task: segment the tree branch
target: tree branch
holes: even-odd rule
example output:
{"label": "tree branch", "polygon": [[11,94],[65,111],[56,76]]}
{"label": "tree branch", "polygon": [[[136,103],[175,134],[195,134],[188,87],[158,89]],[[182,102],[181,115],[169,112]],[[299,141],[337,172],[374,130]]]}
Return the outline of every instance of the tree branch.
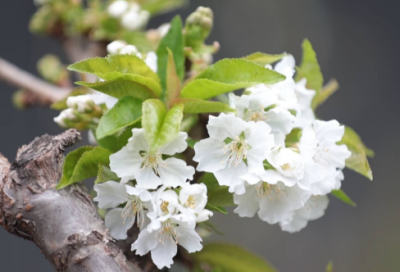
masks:
{"label": "tree branch", "polygon": [[10,84],[20,88],[31,92],[44,100],[47,100],[51,103],[55,102],[63,98],[68,95],[71,90],[66,88],[59,87],[48,83],[32,75],[27,72],[22,70],[4,59],[0,58],[0,80],[4,81]]}
{"label": "tree branch", "polygon": [[18,152],[14,163],[10,165],[4,157],[0,155],[0,207],[1,225],[11,233],[34,242],[57,271],[78,272],[88,271],[99,272],[143,272],[135,265],[128,262],[126,258],[110,236],[91,199],[84,186],[73,185],[63,190],[55,190],[55,187],[61,176],[64,150],[81,139],[79,133],[74,130],[69,130],[57,136],[44,135],[26,146],[21,147]]}

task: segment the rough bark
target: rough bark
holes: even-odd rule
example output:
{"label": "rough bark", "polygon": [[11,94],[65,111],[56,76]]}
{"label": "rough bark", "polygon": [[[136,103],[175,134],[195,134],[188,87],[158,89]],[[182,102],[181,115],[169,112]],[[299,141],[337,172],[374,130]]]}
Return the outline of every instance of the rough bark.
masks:
{"label": "rough bark", "polygon": [[143,272],[137,266],[129,262],[110,236],[102,220],[99,216],[89,194],[83,186],[74,185],[62,190],[55,190],[55,187],[61,176],[64,149],[80,140],[80,134],[74,130],[69,130],[58,136],[45,135],[36,139],[28,145],[20,148],[17,154],[15,162],[11,164],[0,154],[0,224],[11,233],[34,242],[40,249],[57,271],[79,272],[84,271],[103,272]]}

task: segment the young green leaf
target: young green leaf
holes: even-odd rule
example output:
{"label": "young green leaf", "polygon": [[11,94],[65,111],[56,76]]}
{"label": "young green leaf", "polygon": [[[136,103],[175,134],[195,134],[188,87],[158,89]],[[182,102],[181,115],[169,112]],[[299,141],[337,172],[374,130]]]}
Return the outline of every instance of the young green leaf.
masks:
{"label": "young green leaf", "polygon": [[184,75],[184,59],[185,61],[182,28],[182,21],[180,16],[175,16],[171,22],[171,26],[169,31],[165,37],[161,41],[157,50],[158,61],[158,74],[161,81],[161,85],[164,91],[167,86],[167,74],[168,58],[169,56],[167,48],[168,48],[172,51],[177,74],[182,82]]}
{"label": "young green leaf", "polygon": [[190,255],[194,260],[196,264],[205,264],[213,268],[221,268],[222,271],[237,272],[249,271],[254,272],[277,272],[274,268],[264,260],[258,256],[236,245],[215,243],[205,245],[203,249],[199,252]]}
{"label": "young green leaf", "polygon": [[159,79],[156,73],[151,70],[146,64],[144,60],[136,56],[127,54],[121,55],[117,54],[113,54],[108,56],[104,58],[92,58],[81,61],[71,65],[68,68],[69,70],[81,73],[88,73],[93,74],[101,78],[106,77],[107,74],[117,72],[125,74],[132,74],[150,78],[159,83]]}
{"label": "young green leaf", "polygon": [[130,126],[134,124],[140,120],[142,113],[142,105],[143,101],[134,97],[130,96],[125,96],[120,98],[114,107],[105,114],[100,120],[96,133],[96,138],[101,139],[105,137],[113,134],[128,126]]}
{"label": "young green leaf", "polygon": [[228,214],[228,212],[223,207],[214,205],[209,203],[209,202],[207,203],[205,208],[211,211],[219,212],[224,214]]}
{"label": "young green leaf", "polygon": [[270,84],[276,83],[285,79],[285,76],[264,67],[256,63],[247,60],[239,59],[224,59],[207,68],[192,81],[185,86],[181,92],[181,98],[189,98],[208,99],[224,93],[253,86],[261,83]]}
{"label": "young green leaf", "polygon": [[354,207],[356,207],[356,203],[351,200],[350,198],[343,190],[339,189],[340,190],[334,190],[330,193],[334,196],[343,202]]}
{"label": "young green leaf", "polygon": [[78,182],[97,175],[98,171],[98,167],[99,163],[105,164],[109,164],[109,157],[111,154],[109,151],[101,147],[97,147],[85,146],[87,147],[82,147],[68,154],[65,160],[63,171],[63,175],[59,183],[56,188],[61,189]]}
{"label": "young green leaf", "polygon": [[232,108],[228,105],[224,103],[211,101],[206,101],[201,99],[189,98],[181,98],[173,101],[173,104],[180,104],[184,105],[184,113],[191,113],[195,114],[202,113],[210,113],[227,112],[225,113],[232,112],[236,112],[236,110]]}
{"label": "young green leaf", "polygon": [[101,183],[109,181],[120,181],[120,179],[115,173],[111,171],[110,167],[108,165],[100,164],[98,166],[98,170],[97,179],[95,180],[95,184]]}
{"label": "young green leaf", "polygon": [[296,81],[297,81],[303,78],[307,78],[307,88],[314,90],[318,93],[321,89],[323,85],[323,76],[320,69],[317,58],[316,54],[309,40],[305,39],[302,45],[303,49],[303,56],[301,66],[297,68],[297,72]]}
{"label": "young green leaf", "polygon": [[161,146],[175,138],[179,131],[183,115],[183,105],[177,105],[167,112],[165,105],[159,100],[153,99],[149,99],[143,103],[142,112],[142,127],[144,128],[148,142],[152,151],[154,151]]}
{"label": "young green leaf", "polygon": [[320,92],[317,92],[312,101],[312,105],[311,106],[314,111],[319,105],[320,105],[326,101],[331,95],[339,89],[339,85],[337,81],[334,79],[332,79],[322,88]]}
{"label": "young green leaf", "polygon": [[151,98],[155,98],[158,96],[151,89],[144,85],[135,81],[128,79],[116,79],[118,80],[93,83],[81,82],[77,82],[75,84],[87,87],[117,98],[120,98],[127,95],[135,97],[139,99],[144,100]]}
{"label": "young green leaf", "polygon": [[168,48],[167,49],[168,53],[168,57],[166,85],[166,99],[168,106],[174,100],[178,97],[181,89],[181,81],[177,73],[172,51]]}
{"label": "young green leaf", "polygon": [[373,151],[367,148],[363,143],[360,138],[354,130],[346,126],[344,135],[342,139],[338,144],[345,144],[352,153],[350,157],[346,161],[346,167],[347,167],[363,175],[371,180],[373,179],[372,171],[368,162],[367,153],[370,155],[373,155]]}
{"label": "young green leaf", "polygon": [[128,140],[132,137],[132,129],[135,127],[139,127],[139,123],[135,123],[134,125],[126,127],[122,129],[116,133],[112,135],[107,136],[101,139],[96,139],[97,142],[99,146],[107,149],[111,152],[114,153],[118,151],[127,144]]}
{"label": "young green leaf", "polygon": [[259,64],[265,66],[265,65],[274,63],[280,60],[284,57],[288,55],[286,54],[278,54],[274,55],[266,54],[261,52],[257,52],[242,58]]}

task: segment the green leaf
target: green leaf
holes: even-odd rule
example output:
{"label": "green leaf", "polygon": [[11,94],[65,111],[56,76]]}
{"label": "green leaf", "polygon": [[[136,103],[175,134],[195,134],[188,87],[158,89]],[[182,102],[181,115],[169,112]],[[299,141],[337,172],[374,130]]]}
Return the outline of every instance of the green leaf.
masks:
{"label": "green leaf", "polygon": [[179,93],[181,89],[181,81],[177,73],[172,51],[168,48],[167,47],[168,54],[167,75],[166,82],[166,100],[168,105],[179,96]]}
{"label": "green leaf", "polygon": [[139,99],[135,98],[131,96],[125,96],[118,100],[118,101],[113,108],[106,113],[100,120],[96,133],[96,138],[101,139],[105,137],[113,134],[128,126],[130,126],[134,124],[140,120],[142,113],[142,105],[143,101]]}
{"label": "green leaf", "polygon": [[228,105],[224,103],[211,101],[206,101],[201,99],[189,98],[182,98],[174,100],[174,104],[180,104],[184,105],[184,113],[194,113],[192,114],[205,113],[232,112],[236,112],[236,110],[232,108]]}
{"label": "green leaf", "polygon": [[63,170],[63,175],[59,183],[56,188],[61,189],[73,184],[91,177],[95,177],[98,172],[98,164],[109,164],[109,157],[111,154],[108,150],[100,147],[85,146],[87,147],[82,147],[74,151],[67,155],[64,165]]}
{"label": "green leaf", "polygon": [[63,110],[68,108],[66,102],[68,98],[68,97],[75,96],[84,95],[88,93],[88,90],[89,89],[80,87],[75,89],[64,98],[52,104],[51,104],[50,108],[54,109],[55,110]]}
{"label": "green leaf", "polygon": [[158,61],[158,74],[161,81],[162,90],[166,90],[167,75],[168,56],[169,58],[167,47],[172,51],[177,73],[181,81],[183,80],[184,76],[184,61],[185,61],[183,40],[182,29],[182,21],[179,14],[172,19],[170,29],[166,36],[162,39],[157,50]]}
{"label": "green leaf", "polygon": [[317,58],[316,54],[309,40],[305,39],[302,45],[303,49],[303,56],[301,66],[297,68],[297,72],[296,81],[297,81],[303,78],[307,78],[307,88],[314,90],[318,93],[321,89],[323,85],[323,76],[320,69]]}
{"label": "green leaf", "polygon": [[119,98],[129,95],[135,97],[139,99],[144,100],[157,97],[157,95],[150,89],[148,87],[137,82],[129,79],[116,79],[118,80],[93,83],[81,82],[76,82],[76,84],[90,88],[101,92],[114,97]]}
{"label": "green leaf", "polygon": [[142,120],[142,127],[144,128],[149,145],[152,151],[154,151],[161,146],[169,142],[175,138],[179,131],[181,123],[183,116],[183,105],[174,106],[171,110],[167,112],[165,105],[159,100],[153,99],[149,99],[143,103],[142,112],[143,113]]}
{"label": "green leaf", "polygon": [[277,54],[273,55],[267,54],[261,52],[257,52],[242,58],[259,64],[265,66],[265,65],[274,63],[280,60],[284,57],[289,56],[286,54]]}
{"label": "green leaf", "polygon": [[122,129],[116,133],[112,135],[107,136],[101,139],[96,139],[99,146],[100,146],[107,149],[111,152],[114,153],[118,151],[128,143],[129,138],[133,137],[132,136],[132,128],[137,127],[139,123],[135,123],[134,125],[126,127]]}
{"label": "green leaf", "polygon": [[162,13],[166,13],[183,6],[187,4],[189,2],[186,0],[154,0],[150,1],[145,1],[141,4],[141,8],[148,11],[153,15]]}
{"label": "green leaf", "polygon": [[219,212],[224,214],[228,214],[228,212],[223,207],[219,206],[213,205],[208,202],[209,203],[207,203],[205,208],[212,211]]}
{"label": "green leaf", "polygon": [[285,145],[288,147],[293,145],[299,143],[302,134],[302,130],[298,128],[295,128],[286,136],[285,141]]}
{"label": "green leaf", "polygon": [[342,190],[341,189],[339,190],[334,190],[330,193],[334,196],[343,202],[350,205],[354,207],[356,207],[356,203],[352,201],[348,195]]}
{"label": "green leaf", "polygon": [[110,167],[108,165],[100,164],[98,166],[98,170],[97,179],[95,180],[95,184],[101,183],[109,181],[120,181],[120,179],[115,173],[111,171]]}
{"label": "green leaf", "polygon": [[319,105],[320,105],[326,101],[331,95],[339,89],[339,85],[337,81],[335,79],[331,79],[327,85],[322,88],[320,92],[317,92],[312,101],[312,105],[311,106],[314,111]]}
{"label": "green leaf", "polygon": [[101,78],[106,77],[107,74],[117,72],[125,74],[133,74],[142,76],[150,78],[159,83],[159,79],[156,73],[151,70],[146,64],[144,60],[136,56],[127,54],[121,55],[117,54],[113,54],[108,56],[104,58],[99,58],[99,57],[87,59],[73,64],[68,67],[69,70],[81,73],[88,73],[96,75]]}
{"label": "green leaf", "polygon": [[229,244],[215,243],[205,245],[203,249],[199,252],[190,255],[194,260],[196,264],[205,264],[210,266],[213,268],[221,268],[221,271],[228,272],[242,272],[246,271],[257,272],[277,272],[274,268],[264,260],[258,256],[236,245]]}
{"label": "green leaf", "polygon": [[352,153],[350,157],[346,161],[346,167],[355,171],[363,175],[371,180],[373,179],[372,171],[369,164],[367,157],[367,152],[370,156],[374,155],[373,151],[367,148],[361,140],[357,133],[352,129],[346,126],[344,135],[342,139],[338,144],[345,144]]}
{"label": "green leaf", "polygon": [[247,60],[239,59],[224,59],[207,68],[192,81],[185,86],[181,92],[181,98],[191,98],[208,99],[224,93],[253,86],[261,83],[270,84],[276,83],[285,79],[285,76],[264,67],[256,63]]}
{"label": "green leaf", "polygon": [[333,261],[329,262],[326,268],[326,272],[333,272],[333,262],[331,262]]}
{"label": "green leaf", "polygon": [[214,206],[221,206],[225,207],[229,206],[233,206],[235,205],[233,201],[233,194],[230,193],[227,186],[220,186],[217,180],[214,175],[215,174],[209,173],[205,173],[198,182],[206,185],[208,194],[208,203]]}

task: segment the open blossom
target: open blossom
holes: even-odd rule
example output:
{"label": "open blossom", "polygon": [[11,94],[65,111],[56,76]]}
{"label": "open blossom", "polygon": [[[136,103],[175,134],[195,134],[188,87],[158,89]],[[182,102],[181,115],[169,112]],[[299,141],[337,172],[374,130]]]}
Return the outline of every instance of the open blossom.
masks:
{"label": "open blossom", "polygon": [[111,170],[117,174],[121,178],[127,181],[126,177],[131,178],[135,177],[139,186],[148,189],[155,189],[161,185],[175,187],[184,185],[186,181],[192,179],[195,171],[193,167],[186,165],[185,161],[175,158],[163,159],[162,155],[173,155],[184,151],[187,147],[186,139],[188,134],[180,132],[175,139],[159,148],[154,152],[150,151],[150,147],[145,136],[145,129],[135,129],[132,130],[133,135],[129,140],[126,146],[116,153],[110,156],[110,164]]}
{"label": "open blossom", "polygon": [[287,220],[280,222],[280,227],[281,225],[282,230],[293,233],[299,231],[308,225],[308,221],[318,219],[323,216],[327,207],[329,203],[329,198],[325,195],[321,196],[311,196],[307,202],[305,203],[304,207],[301,208],[292,212],[292,216]]}
{"label": "open blossom", "polygon": [[195,155],[193,160],[199,163],[197,169],[201,171],[213,172],[220,185],[229,186],[230,192],[234,192],[238,188],[242,188],[242,181],[241,176],[248,174],[250,172],[259,172],[264,170],[263,163],[265,159],[265,152],[272,149],[274,145],[274,138],[271,133],[271,129],[265,122],[246,122],[232,115],[221,114],[218,117],[210,116],[209,123],[207,127],[210,138],[202,140],[195,145]]}
{"label": "open blossom", "polygon": [[[134,187],[113,181],[112,181],[94,185],[94,189],[97,193],[97,197],[93,200],[98,202],[98,207],[104,209],[112,209],[107,212],[105,219],[105,225],[109,230],[111,235],[116,239],[127,239],[127,232],[134,224],[136,219],[138,227],[144,227],[147,212],[151,211],[153,207],[151,193],[145,189],[138,187]],[[123,203],[123,208],[119,207]]]}
{"label": "open blossom", "polygon": [[[293,216],[292,212],[297,209],[302,208],[310,196],[309,192],[301,189],[296,185],[289,187],[279,180],[279,175],[273,171],[269,171],[264,177],[259,179],[253,184],[251,184],[246,181],[245,186],[245,193],[240,195],[234,193],[234,203],[239,206],[233,211],[241,217],[253,217],[257,211],[260,219],[269,223],[270,224],[275,224],[284,220],[288,220]],[[268,178],[270,175],[272,178]]]}
{"label": "open blossom", "polygon": [[203,222],[209,219],[209,217],[214,214],[210,211],[205,209],[206,204],[208,199],[207,194],[207,187],[203,184],[192,184],[186,183],[182,188],[179,193],[179,201],[181,205],[181,209],[185,214],[191,213],[196,216],[196,222]]}
{"label": "open blossom", "polygon": [[337,144],[342,138],[344,134],[344,126],[341,126],[336,120],[326,121],[315,120],[312,126],[303,130],[299,145],[298,145],[300,153],[306,162],[305,174],[306,178],[300,181],[299,186],[307,190],[311,190],[313,194],[325,194],[334,189],[337,183],[336,178],[338,178],[337,169],[343,169],[345,166],[345,160],[350,157],[351,153],[348,149],[346,145],[339,145]]}
{"label": "open blossom", "polygon": [[177,246],[178,244],[185,248],[190,253],[198,251],[202,249],[201,238],[195,230],[196,223],[194,217],[184,214],[179,213],[179,201],[176,192],[169,190],[164,191],[166,187],[161,187],[153,196],[154,211],[148,215],[153,220],[146,228],[141,231],[138,238],[132,246],[132,250],[137,254],[142,256],[150,252],[154,263],[160,270],[164,267],[170,268],[173,263],[173,258],[177,253]]}

